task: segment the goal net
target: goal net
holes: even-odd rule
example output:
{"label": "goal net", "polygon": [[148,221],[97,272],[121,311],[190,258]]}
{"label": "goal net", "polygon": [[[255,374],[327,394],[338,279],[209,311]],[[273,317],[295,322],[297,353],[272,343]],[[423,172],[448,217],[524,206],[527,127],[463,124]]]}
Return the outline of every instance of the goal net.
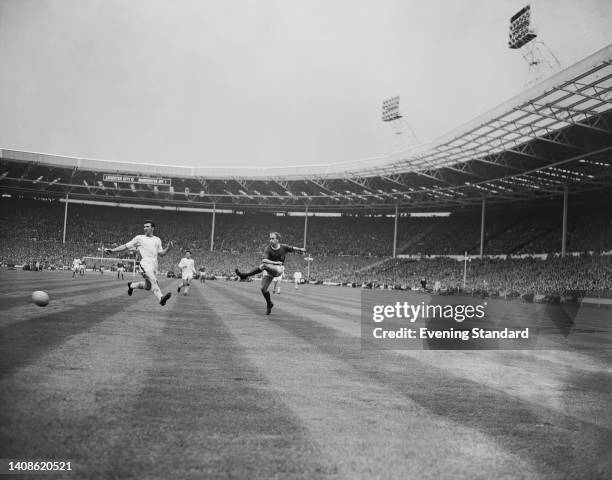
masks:
{"label": "goal net", "polygon": [[136,275],[136,260],[134,259],[103,257],[98,257],[84,256],[82,261],[86,264],[86,268],[99,271],[101,266],[105,272],[117,272],[118,268],[122,264],[125,272]]}

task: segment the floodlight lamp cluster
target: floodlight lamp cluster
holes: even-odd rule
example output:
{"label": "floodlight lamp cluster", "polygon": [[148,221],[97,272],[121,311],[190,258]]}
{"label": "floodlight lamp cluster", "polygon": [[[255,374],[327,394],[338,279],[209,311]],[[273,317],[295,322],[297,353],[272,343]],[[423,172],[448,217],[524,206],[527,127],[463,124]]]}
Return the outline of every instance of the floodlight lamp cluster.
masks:
{"label": "floodlight lamp cluster", "polygon": [[399,109],[399,103],[400,97],[396,96],[391,98],[384,101],[382,107],[382,120],[385,122],[396,120],[402,118]]}
{"label": "floodlight lamp cluster", "polygon": [[509,48],[514,49],[519,49],[531,41],[537,36],[531,24],[531,7],[528,5],[511,17],[510,24],[510,30],[508,44]]}

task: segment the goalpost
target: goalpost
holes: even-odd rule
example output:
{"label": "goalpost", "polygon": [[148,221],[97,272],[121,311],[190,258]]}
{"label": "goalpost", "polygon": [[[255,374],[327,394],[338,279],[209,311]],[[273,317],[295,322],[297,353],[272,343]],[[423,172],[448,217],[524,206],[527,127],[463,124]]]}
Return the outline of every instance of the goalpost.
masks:
{"label": "goalpost", "polygon": [[83,260],[88,266],[95,265],[98,269],[101,265],[105,271],[111,271],[116,272],[116,268],[118,263],[124,263],[125,272],[127,273],[131,272],[136,277],[136,260],[127,258],[99,257],[87,256],[83,256]]}

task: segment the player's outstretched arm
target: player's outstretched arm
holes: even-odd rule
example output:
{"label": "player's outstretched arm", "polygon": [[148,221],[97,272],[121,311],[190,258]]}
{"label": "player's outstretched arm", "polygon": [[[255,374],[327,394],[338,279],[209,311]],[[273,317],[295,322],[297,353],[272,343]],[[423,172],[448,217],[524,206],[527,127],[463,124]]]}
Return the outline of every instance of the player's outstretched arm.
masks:
{"label": "player's outstretched arm", "polygon": [[114,248],[108,248],[104,249],[104,250],[106,254],[110,254],[122,251],[127,249],[127,247],[125,244]]}

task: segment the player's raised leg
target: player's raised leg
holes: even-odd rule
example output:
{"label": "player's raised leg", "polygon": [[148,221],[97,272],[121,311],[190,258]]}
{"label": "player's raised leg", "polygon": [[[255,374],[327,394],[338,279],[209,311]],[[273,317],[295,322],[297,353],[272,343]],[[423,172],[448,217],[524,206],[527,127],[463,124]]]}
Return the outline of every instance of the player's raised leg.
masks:
{"label": "player's raised leg", "polygon": [[259,267],[255,268],[248,272],[241,272],[237,267],[235,270],[236,276],[237,274],[239,278],[243,280],[249,277],[257,274],[262,273],[263,270],[260,265]]}
{"label": "player's raised leg", "polygon": [[146,290],[151,290],[154,295],[159,301],[160,305],[164,306],[169,298],[171,297],[171,293],[169,292],[164,295],[161,290],[154,274],[150,274],[152,273],[147,271],[145,273],[146,276],[145,287]]}

